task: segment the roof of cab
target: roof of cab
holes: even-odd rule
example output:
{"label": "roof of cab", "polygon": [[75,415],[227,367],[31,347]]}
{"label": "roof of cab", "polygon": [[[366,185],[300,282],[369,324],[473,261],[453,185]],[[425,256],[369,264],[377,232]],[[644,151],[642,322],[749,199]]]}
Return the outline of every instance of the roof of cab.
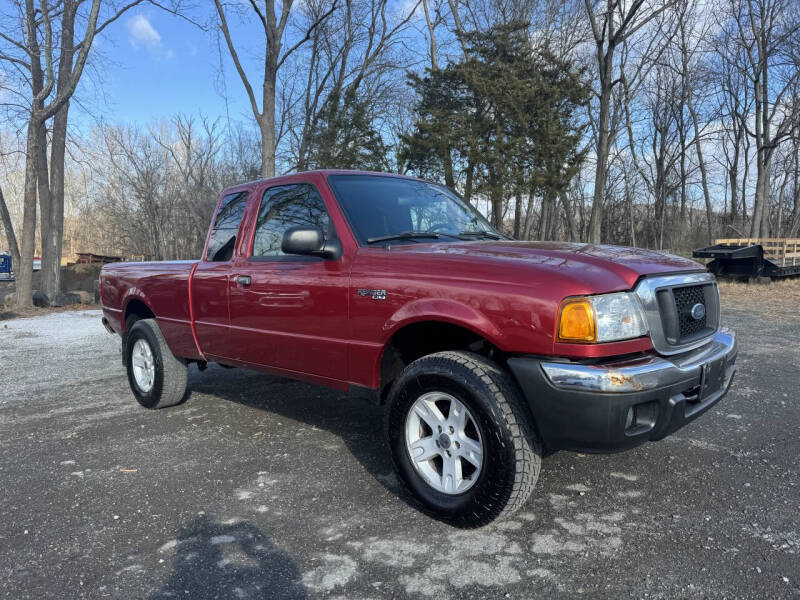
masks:
{"label": "roof of cab", "polygon": [[299,176],[312,175],[321,175],[326,178],[331,175],[371,175],[392,177],[419,180],[419,178],[403,174],[360,170],[332,169],[320,169],[307,171],[290,173],[269,178],[263,178],[227,187],[222,192],[223,195],[239,191],[243,191],[251,188],[266,181],[278,183],[284,180],[290,180]]}

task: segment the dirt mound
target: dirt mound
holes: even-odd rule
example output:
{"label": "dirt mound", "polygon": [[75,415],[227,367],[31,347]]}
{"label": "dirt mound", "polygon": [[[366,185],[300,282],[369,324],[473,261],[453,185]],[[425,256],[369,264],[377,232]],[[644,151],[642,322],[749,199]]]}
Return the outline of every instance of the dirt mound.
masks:
{"label": "dirt mound", "polygon": [[81,290],[93,294],[95,289],[95,283],[99,278],[100,272],[102,265],[98,263],[91,264],[76,264],[61,268],[61,274],[62,282],[61,289],[65,291]]}
{"label": "dirt mound", "polygon": [[[99,276],[102,265],[98,263],[92,264],[77,264],[61,267],[61,289],[65,292],[81,291],[86,292],[93,298],[95,298],[95,282],[99,280]],[[5,314],[3,311],[3,301],[7,295],[16,291],[15,282],[0,282],[0,313]],[[34,291],[40,289],[41,279],[41,272],[39,271],[33,273],[32,287]],[[11,317],[3,316],[0,320]]]}

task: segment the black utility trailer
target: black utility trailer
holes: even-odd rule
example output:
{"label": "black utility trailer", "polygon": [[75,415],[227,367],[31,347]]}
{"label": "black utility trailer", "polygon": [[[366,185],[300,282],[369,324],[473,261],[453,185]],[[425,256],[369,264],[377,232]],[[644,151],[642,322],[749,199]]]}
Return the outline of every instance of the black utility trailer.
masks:
{"label": "black utility trailer", "polygon": [[706,266],[718,277],[743,278],[758,278],[762,277],[775,278],[800,275],[800,239],[776,238],[737,238],[733,239],[717,239],[715,245],[693,250],[694,258],[709,258],[713,260]]}

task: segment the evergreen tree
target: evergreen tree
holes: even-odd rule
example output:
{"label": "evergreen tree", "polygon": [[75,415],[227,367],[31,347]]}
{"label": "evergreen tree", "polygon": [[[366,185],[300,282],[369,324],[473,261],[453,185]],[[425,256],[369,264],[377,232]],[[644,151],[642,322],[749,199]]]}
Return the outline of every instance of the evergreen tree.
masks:
{"label": "evergreen tree", "polygon": [[322,112],[322,116],[312,137],[311,147],[314,149],[309,159],[310,168],[356,169],[382,171],[388,168],[387,156],[388,152],[382,137],[373,125],[373,120],[368,113],[368,103],[359,98],[352,90],[348,89],[341,100],[337,95],[330,96]]}
{"label": "evergreen tree", "polygon": [[472,32],[464,36],[466,51],[463,59],[437,71],[428,71],[425,77],[411,76],[410,83],[418,95],[416,127],[411,134],[402,137],[401,159],[409,169],[424,176],[447,180],[446,166],[455,163],[466,178],[465,196],[471,196],[473,188],[489,197],[492,205],[492,224],[501,229],[503,197],[510,193],[540,195],[544,202],[552,202],[565,188],[585,156],[579,145],[583,129],[577,122],[576,111],[588,101],[589,87],[582,81],[583,73],[565,60],[532,46],[526,26],[518,24],[495,27],[487,32]]}

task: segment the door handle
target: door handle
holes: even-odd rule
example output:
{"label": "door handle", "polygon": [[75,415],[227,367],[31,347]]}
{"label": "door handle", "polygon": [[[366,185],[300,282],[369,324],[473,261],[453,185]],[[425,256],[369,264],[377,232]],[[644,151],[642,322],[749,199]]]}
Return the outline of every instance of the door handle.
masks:
{"label": "door handle", "polygon": [[251,276],[241,275],[236,277],[236,282],[243,287],[247,287],[251,285]]}

